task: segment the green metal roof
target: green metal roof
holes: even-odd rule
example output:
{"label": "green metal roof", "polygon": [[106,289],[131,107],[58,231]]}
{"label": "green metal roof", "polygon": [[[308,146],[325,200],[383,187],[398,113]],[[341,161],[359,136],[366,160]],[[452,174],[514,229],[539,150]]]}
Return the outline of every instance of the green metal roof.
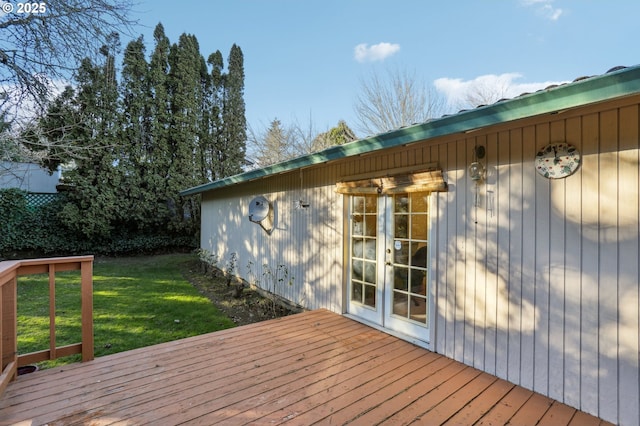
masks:
{"label": "green metal roof", "polygon": [[395,130],[342,145],[334,146],[325,150],[204,184],[184,190],[180,194],[184,196],[196,194],[298,169],[375,151],[452,134],[459,133],[533,116],[555,112],[630,95],[640,93],[640,65],[609,72],[605,74],[546,89],[530,94],[446,116],[423,123]]}

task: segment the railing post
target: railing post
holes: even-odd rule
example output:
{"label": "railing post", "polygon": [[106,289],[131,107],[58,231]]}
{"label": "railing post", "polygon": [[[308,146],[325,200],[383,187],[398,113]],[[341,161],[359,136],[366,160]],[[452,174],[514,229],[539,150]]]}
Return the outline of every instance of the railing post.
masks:
{"label": "railing post", "polygon": [[50,358],[53,359],[57,358],[56,351],[57,346],[56,341],[56,301],[55,278],[55,264],[50,264],[48,268],[49,280],[49,336]]}
{"label": "railing post", "polygon": [[17,281],[15,275],[4,283],[0,282],[0,318],[2,322],[0,326],[0,376],[3,378],[0,381],[0,396],[8,383],[16,378],[17,368]]}
{"label": "railing post", "polygon": [[4,368],[11,362],[15,361],[17,357],[17,279],[14,277],[9,284],[2,286],[3,324],[3,341],[2,345],[3,349],[2,366]]}
{"label": "railing post", "polygon": [[93,271],[93,260],[81,261],[81,307],[82,329],[82,361],[86,362],[94,359],[94,345],[93,322]]}

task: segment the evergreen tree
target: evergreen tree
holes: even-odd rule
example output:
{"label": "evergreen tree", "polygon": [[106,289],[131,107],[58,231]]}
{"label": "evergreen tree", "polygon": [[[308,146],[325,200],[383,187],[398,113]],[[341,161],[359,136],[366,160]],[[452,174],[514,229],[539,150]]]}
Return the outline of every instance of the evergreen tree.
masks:
{"label": "evergreen tree", "polygon": [[139,37],[138,39],[130,42],[126,47],[123,58],[123,67],[121,75],[122,111],[121,109],[122,136],[125,141],[123,156],[132,163],[133,168],[139,166],[144,168],[149,160],[147,153],[150,147],[151,125],[150,109],[148,100],[151,98],[149,86],[149,66],[145,58],[145,48],[143,38]]}
{"label": "evergreen tree", "polygon": [[198,119],[196,127],[197,131],[195,136],[196,140],[196,146],[194,154],[194,179],[199,182],[208,181],[208,165],[206,155],[206,148],[209,143],[209,132],[210,124],[212,119],[211,114],[210,99],[211,85],[211,78],[208,72],[207,64],[200,54],[199,78],[200,90],[200,101]]}
{"label": "evergreen tree", "polygon": [[171,161],[167,181],[167,201],[174,216],[173,226],[177,229],[184,227],[191,230],[197,225],[198,215],[198,204],[192,199],[182,199],[178,193],[183,189],[201,183],[196,176],[199,126],[201,108],[203,95],[201,82],[202,58],[196,38],[192,35],[182,34],[178,43],[171,46],[169,57],[170,70],[169,75],[169,88],[171,115],[169,139],[169,149]]}
{"label": "evergreen tree", "polygon": [[266,133],[260,139],[261,150],[256,160],[258,164],[262,167],[273,164],[293,158],[295,154],[293,150],[294,140],[292,132],[284,128],[278,119],[274,119]]}
{"label": "evergreen tree", "polygon": [[77,126],[74,121],[74,140],[79,141],[85,140],[94,147],[89,158],[75,158],[76,168],[65,176],[73,188],[68,195],[69,202],[65,205],[60,214],[62,220],[71,229],[76,229],[88,237],[108,237],[114,228],[114,223],[121,221],[126,210],[124,201],[120,194],[122,186],[122,176],[116,166],[119,159],[119,149],[117,109],[118,91],[115,64],[115,55],[119,46],[119,38],[113,34],[110,45],[105,45],[101,50],[104,62],[98,65],[87,59],[83,61],[78,72],[77,81],[78,88],[73,107],[76,113],[80,114],[82,126]]}
{"label": "evergreen tree", "polygon": [[320,133],[313,141],[311,149],[311,152],[315,152],[336,145],[340,145],[357,140],[355,133],[349,127],[344,120],[340,120],[337,125],[326,132]]}
{"label": "evergreen tree", "polygon": [[145,58],[145,48],[143,38],[141,37],[127,44],[123,58],[123,64],[121,86],[121,124],[120,128],[122,145],[118,167],[124,176],[125,184],[122,189],[122,195],[127,201],[127,228],[148,233],[161,226],[163,217],[158,212],[158,202],[152,160],[153,145],[152,141],[151,88],[150,90],[149,65]]}
{"label": "evergreen tree", "polygon": [[158,206],[160,217],[167,218],[169,214],[166,200],[168,199],[167,180],[170,174],[169,169],[172,161],[169,146],[169,141],[171,118],[168,75],[169,67],[170,42],[164,31],[162,24],[158,24],[154,31],[155,48],[151,56],[149,73],[151,130],[149,154],[149,163],[151,168],[148,177],[148,181],[151,188],[155,188],[159,200],[164,200]]}
{"label": "evergreen tree", "polygon": [[200,168],[202,181],[212,181],[220,178],[219,173],[220,167],[218,163],[220,156],[219,149],[223,136],[222,110],[223,102],[223,68],[224,66],[222,54],[219,50],[209,56],[207,63],[211,68],[210,72],[207,76],[203,76],[203,91],[202,120],[200,126],[199,144]]}
{"label": "evergreen tree", "polygon": [[222,140],[222,145],[219,149],[219,169],[215,175],[220,178],[240,173],[245,162],[246,143],[247,139],[244,94],[244,75],[243,54],[240,48],[234,44],[230,51],[228,62],[228,72],[224,79],[224,93],[222,119],[224,128]]}

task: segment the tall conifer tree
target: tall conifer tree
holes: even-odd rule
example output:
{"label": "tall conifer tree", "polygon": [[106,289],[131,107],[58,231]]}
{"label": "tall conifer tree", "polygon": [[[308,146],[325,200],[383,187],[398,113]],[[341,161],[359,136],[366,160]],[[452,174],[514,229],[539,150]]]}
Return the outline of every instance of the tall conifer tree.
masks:
{"label": "tall conifer tree", "polygon": [[117,167],[124,173],[126,181],[122,189],[122,196],[127,198],[128,202],[127,217],[127,227],[134,231],[142,231],[148,234],[163,225],[164,215],[158,211],[161,205],[158,195],[162,198],[164,194],[158,194],[155,186],[158,181],[155,175],[155,167],[153,163],[154,142],[152,137],[153,125],[150,67],[145,58],[144,38],[140,37],[127,45],[124,53],[121,86],[121,135],[122,146],[121,157]]}
{"label": "tall conifer tree", "polygon": [[199,126],[198,127],[203,95],[201,81],[201,72],[202,58],[197,40],[193,35],[182,34],[178,43],[171,46],[169,58],[170,69],[168,82],[171,114],[169,141],[169,149],[171,160],[167,182],[168,203],[173,212],[175,218],[174,225],[178,227],[195,227],[199,218],[197,206],[193,199],[183,199],[178,195],[179,191],[199,183],[196,177]]}
{"label": "tall conifer tree", "polygon": [[246,141],[246,124],[244,94],[244,62],[242,50],[235,43],[230,50],[228,62],[228,72],[224,79],[224,101],[222,113],[222,119],[224,128],[222,146],[219,150],[220,154],[219,170],[217,176],[221,178],[241,172],[245,161]]}
{"label": "tall conifer tree", "polygon": [[171,153],[169,147],[169,140],[171,117],[169,94],[169,84],[168,80],[169,66],[170,42],[164,31],[164,27],[159,23],[154,30],[154,36],[155,46],[150,59],[149,82],[151,99],[150,103],[151,127],[150,147],[149,151],[151,168],[148,178],[150,187],[155,188],[156,196],[158,200],[158,218],[164,225],[169,222],[170,213],[167,201],[169,199],[167,181],[170,174],[169,170],[171,163]]}
{"label": "tall conifer tree", "polygon": [[223,69],[224,65],[222,55],[219,50],[209,56],[207,63],[211,68],[210,72],[207,76],[203,76],[203,87],[204,91],[202,111],[202,117],[199,140],[200,162],[201,177],[202,181],[211,181],[220,177],[217,175],[219,168],[218,163],[219,155],[218,148],[220,144],[219,142],[222,138],[222,109],[223,89],[222,85],[223,77]]}
{"label": "tall conifer tree", "polygon": [[80,115],[82,127],[76,126],[77,142],[90,144],[93,148],[89,157],[75,159],[76,168],[65,177],[73,187],[68,196],[70,202],[65,205],[61,213],[62,221],[72,229],[79,229],[86,237],[108,237],[114,229],[114,224],[123,221],[124,201],[120,195],[122,175],[116,166],[119,159],[118,110],[118,92],[115,63],[115,56],[119,48],[119,38],[114,34],[110,39],[110,45],[103,46],[101,50],[104,59],[102,64],[94,64],[89,58],[83,61],[78,72],[77,79],[78,87],[75,99],[75,111]]}

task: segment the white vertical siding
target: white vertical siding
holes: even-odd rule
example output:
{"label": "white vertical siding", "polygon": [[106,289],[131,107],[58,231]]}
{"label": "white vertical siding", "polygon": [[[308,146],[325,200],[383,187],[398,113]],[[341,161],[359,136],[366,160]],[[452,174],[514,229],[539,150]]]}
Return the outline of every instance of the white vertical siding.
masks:
{"label": "white vertical siding", "polygon": [[[202,205],[202,226],[201,247],[219,256],[219,266],[225,268],[233,252],[238,256],[237,274],[249,282],[276,293],[308,309],[324,308],[337,312],[342,312],[342,236],[342,198],[335,193],[332,185],[319,185],[316,179],[325,180],[331,177],[331,170],[302,171],[302,187],[299,172],[281,176],[269,182],[262,182],[251,187],[215,192],[215,198],[206,193]],[[249,221],[247,212],[250,201],[257,195],[263,195],[273,203],[275,214],[275,228],[270,236],[258,225]],[[295,209],[295,202],[301,199],[310,203],[309,209]],[[289,273],[285,279],[285,270]]]}
{"label": "white vertical siding", "polygon": [[[562,373],[565,401],[571,406],[580,406],[581,396],[581,371],[582,367],[580,362],[575,362],[575,355],[580,353],[582,334],[580,327],[581,321],[581,306],[582,284],[579,273],[582,263],[582,254],[583,246],[580,238],[565,238],[565,257],[573,257],[574,267],[565,271],[564,300],[564,327],[569,331],[564,334],[564,369]],[[582,175],[579,171],[573,180],[566,180],[565,193],[565,208],[566,228],[569,234],[574,235],[580,233],[579,227],[582,220],[581,214],[582,198]],[[584,153],[586,152],[582,136],[582,120],[579,116],[566,120],[566,133],[574,135],[576,147]],[[566,205],[571,209],[572,215],[566,213]],[[569,347],[574,349],[568,352]]]}
{"label": "white vertical siding", "polygon": [[[438,151],[441,158],[429,158],[446,167],[450,192],[438,194],[438,267],[434,283],[437,287],[438,309],[435,349],[439,352],[614,422],[622,424],[637,424],[640,417],[638,358],[640,346],[639,251],[639,109],[637,104],[630,104],[542,121],[531,120],[519,127],[501,129],[446,143],[449,148]],[[536,151],[548,142],[567,141],[577,146],[583,155],[583,164],[577,173],[565,179],[548,180],[536,174],[533,162]],[[474,195],[463,166],[471,161],[472,148],[476,143],[487,148],[487,181],[481,187],[480,208],[476,217],[472,211]]]}
{"label": "white vertical siding", "polygon": [[[277,292],[310,309],[322,307],[342,313],[344,207],[342,197],[334,192],[334,183],[344,177],[436,162],[443,168],[449,191],[434,195],[431,275],[436,303],[433,348],[438,352],[624,426],[640,422],[640,316],[639,271],[640,232],[639,109],[638,97],[576,111],[525,120],[512,124],[380,152],[302,170],[302,181],[299,171],[206,194],[203,204],[203,246],[227,259],[231,252],[239,253],[238,271],[245,279],[264,282],[262,265],[266,263],[273,269],[282,263],[289,268],[294,284]],[[544,144],[561,141],[572,143],[582,152],[582,167],[567,179],[549,180],[535,173],[534,156]],[[277,229],[270,236],[246,219],[246,207],[254,195],[264,195],[277,205]],[[486,147],[487,180],[480,187],[477,208],[474,183],[468,178],[466,169],[477,144]],[[301,197],[310,202],[308,211],[293,210],[293,203]],[[252,277],[247,272],[246,263],[253,262]]]}
{"label": "white vertical siding", "polygon": [[583,164],[577,177],[582,179],[580,191],[583,193],[581,206],[579,228],[574,230],[582,244],[581,257],[578,265],[574,268],[575,274],[574,278],[581,281],[580,296],[581,318],[577,325],[581,335],[578,356],[573,359],[581,365],[580,376],[580,404],[589,407],[598,407],[598,392],[594,392],[598,387],[598,356],[600,349],[598,315],[598,301],[599,287],[598,283],[600,272],[598,238],[598,172],[599,163],[597,154],[599,141],[598,114],[593,113],[582,118]]}
{"label": "white vertical siding", "polygon": [[526,226],[524,211],[522,207],[524,203],[524,192],[516,189],[524,187],[523,140],[523,129],[516,129],[510,132],[510,142],[508,146],[508,161],[502,164],[509,164],[508,171],[501,179],[501,192],[507,194],[500,198],[500,207],[504,205],[508,212],[499,211],[508,230],[507,244],[509,255],[506,261],[509,266],[505,272],[506,280],[505,291],[507,295],[507,320],[505,326],[508,330],[507,351],[507,367],[506,378],[515,383],[520,383],[522,376],[522,358],[523,336],[522,329],[524,313],[528,311],[528,306],[524,302],[525,287],[526,283],[523,274],[524,255],[523,250],[524,230]]}
{"label": "white vertical siding", "polygon": [[[619,226],[619,201],[620,187],[618,164],[618,110],[601,112],[600,117],[599,159],[598,200],[598,247],[602,249],[599,254],[601,267],[598,279],[598,324],[600,349],[598,360],[599,390],[598,406],[603,417],[611,418],[617,414],[618,395],[617,388],[619,354],[617,349],[619,345],[618,320],[619,310],[618,297],[620,277],[618,268],[619,258]],[[612,381],[609,377],[616,378]]]}

